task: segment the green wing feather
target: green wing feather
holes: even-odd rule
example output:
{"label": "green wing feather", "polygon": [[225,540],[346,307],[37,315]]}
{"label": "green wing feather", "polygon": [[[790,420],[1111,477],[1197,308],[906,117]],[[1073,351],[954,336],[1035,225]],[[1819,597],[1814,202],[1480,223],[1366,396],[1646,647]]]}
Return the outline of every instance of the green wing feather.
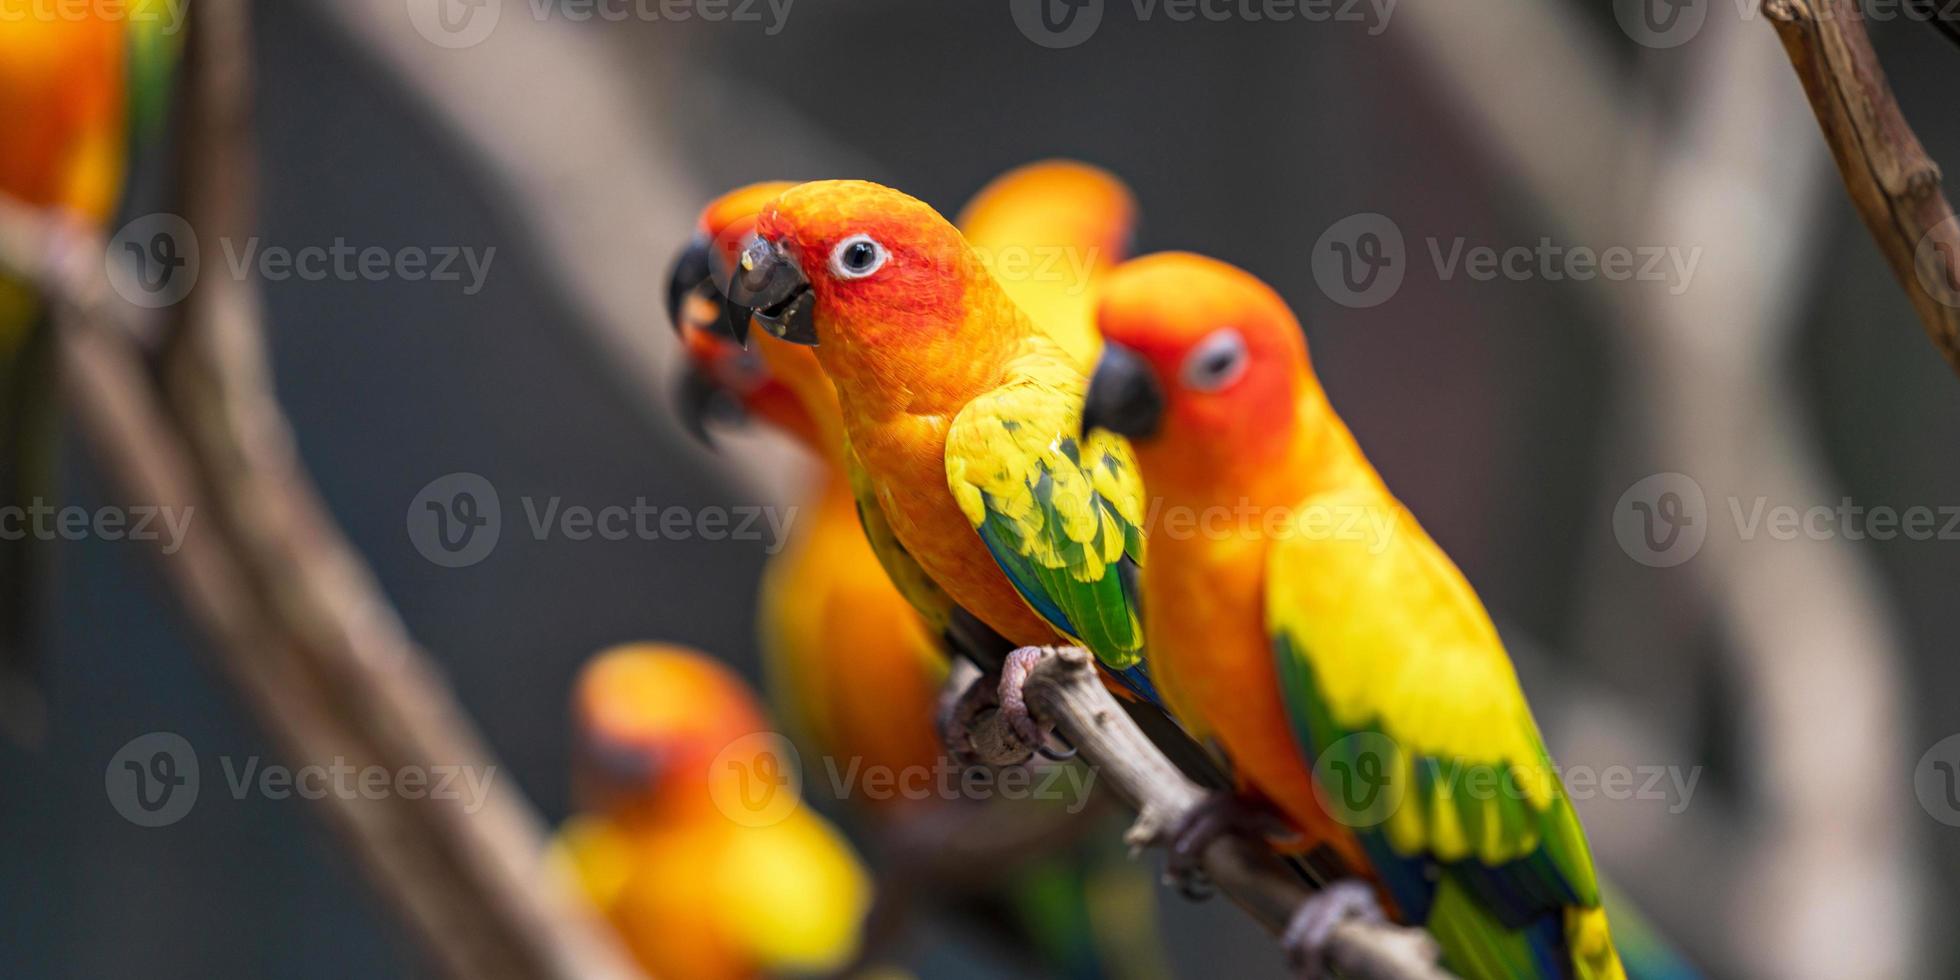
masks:
{"label": "green wing feather", "polygon": [[1298,527],[1352,528],[1276,541],[1268,558],[1267,613],[1282,691],[1300,746],[1325,781],[1367,780],[1369,793],[1329,785],[1328,799],[1340,800],[1383,881],[1407,918],[1427,924],[1444,948],[1450,966],[1467,977],[1620,977],[1587,844],[1494,628],[1467,582],[1394,499],[1377,486],[1317,498],[1304,505],[1341,519],[1298,523]]}
{"label": "green wing feather", "polygon": [[1080,408],[1087,381],[1059,350],[1037,342],[1033,352],[1012,364],[1005,383],[969,403],[954,420],[948,433],[945,458],[949,485],[967,517],[1027,603],[1058,629],[1090,649],[1107,668],[1123,673],[1141,666],[1143,641],[1133,577],[1124,571],[1125,563],[1142,564],[1143,491],[1128,444],[1104,432],[1079,440]]}

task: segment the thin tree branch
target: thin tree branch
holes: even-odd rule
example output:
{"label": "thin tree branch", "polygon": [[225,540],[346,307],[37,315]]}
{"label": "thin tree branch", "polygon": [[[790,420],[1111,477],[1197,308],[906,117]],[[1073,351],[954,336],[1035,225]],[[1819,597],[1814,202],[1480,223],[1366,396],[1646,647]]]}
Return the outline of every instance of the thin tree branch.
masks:
{"label": "thin tree branch", "polygon": [[[211,640],[212,662],[294,764],[388,772],[474,770],[486,789],[481,801],[446,793],[325,793],[321,809],[381,893],[395,906],[443,974],[460,978],[631,978],[638,975],[546,862],[543,825],[496,764],[424,652],[413,644],[366,569],[327,516],[293,453],[290,430],[272,395],[256,293],[250,283],[218,274],[205,277],[185,307],[162,377],[150,370],[136,340],[147,328],[107,284],[100,238],[12,204],[0,204],[0,268],[38,283],[56,314],[65,393],[93,450],[128,504],[175,507],[192,516],[180,548],[160,563],[193,619]],[[208,236],[250,235],[253,209],[248,10],[245,0],[200,0],[187,51],[186,217]]]}
{"label": "thin tree branch", "polygon": [[1775,27],[1806,94],[1854,205],[1921,319],[1926,332],[1954,370],[1960,373],[1960,224],[1941,190],[1941,174],[1902,114],[1868,38],[1858,4],[1840,0],[1765,0],[1762,9]]}
{"label": "thin tree branch", "polygon": [[[1167,846],[1188,815],[1205,800],[1205,791],[1189,780],[1149,741],[1102,684],[1086,650],[1060,647],[1038,661],[1024,688],[1031,713],[1056,728],[1110,787],[1139,814],[1125,839],[1135,849]],[[1265,845],[1231,833],[1214,839],[1201,856],[1201,869],[1218,889],[1268,931],[1280,936],[1314,892]],[[1351,980],[1446,980],[1450,975],[1436,965],[1437,947],[1423,929],[1349,920],[1335,927],[1328,943],[1329,964]],[[997,712],[982,712],[970,724],[971,743],[983,758],[1002,765],[1028,755]],[[974,683],[997,684],[997,679],[983,678]]]}

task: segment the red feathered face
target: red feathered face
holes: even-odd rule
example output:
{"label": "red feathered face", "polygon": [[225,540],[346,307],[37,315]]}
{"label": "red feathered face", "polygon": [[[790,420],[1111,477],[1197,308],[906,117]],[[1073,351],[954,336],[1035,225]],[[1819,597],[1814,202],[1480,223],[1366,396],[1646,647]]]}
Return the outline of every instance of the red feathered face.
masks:
{"label": "red feathered face", "polygon": [[[963,319],[963,297],[980,264],[953,225],[924,203],[887,187],[860,181],[821,181],[797,186],[764,210],[755,228],[761,242],[745,269],[762,289],[749,295],[768,328],[770,312],[809,317],[800,329],[815,336],[798,336],[798,324],[785,321],[777,336],[821,346],[836,345],[874,350],[928,343]],[[786,260],[794,273],[779,269],[758,271],[762,264]],[[796,305],[805,289],[809,295],[807,311]]]}
{"label": "red feathered face", "polygon": [[1098,323],[1109,345],[1092,386],[1088,415],[1091,423],[1131,437],[1141,453],[1150,454],[1155,445],[1186,459],[1257,456],[1263,447],[1285,444],[1307,360],[1299,324],[1271,288],[1232,266],[1194,255],[1168,252],[1119,266],[1108,278],[1098,309]]}

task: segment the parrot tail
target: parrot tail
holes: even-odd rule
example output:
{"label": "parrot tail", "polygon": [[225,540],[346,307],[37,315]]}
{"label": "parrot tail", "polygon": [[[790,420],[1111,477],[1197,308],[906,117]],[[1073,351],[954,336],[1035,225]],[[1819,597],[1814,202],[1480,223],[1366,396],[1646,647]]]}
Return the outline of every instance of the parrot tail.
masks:
{"label": "parrot tail", "polygon": [[1606,882],[1601,881],[1602,901],[1611,919],[1613,937],[1629,980],[1701,980],[1702,974],[1687,961],[1653,926],[1626,896]]}

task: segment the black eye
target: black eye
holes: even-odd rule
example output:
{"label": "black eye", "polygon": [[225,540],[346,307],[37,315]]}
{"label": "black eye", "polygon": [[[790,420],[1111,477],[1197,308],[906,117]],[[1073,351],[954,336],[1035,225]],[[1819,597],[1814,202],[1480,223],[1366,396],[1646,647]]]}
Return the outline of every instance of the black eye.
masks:
{"label": "black eye", "polygon": [[1229,386],[1244,375],[1248,362],[1248,352],[1244,338],[1236,329],[1228,327],[1215,331],[1197,344],[1187,356],[1181,370],[1181,381],[1187,389],[1203,392],[1214,392]]}
{"label": "black eye", "polygon": [[868,236],[860,234],[846,239],[838,244],[832,254],[831,261],[832,271],[841,278],[854,279],[869,276],[883,266],[888,258],[888,252],[883,246]]}

